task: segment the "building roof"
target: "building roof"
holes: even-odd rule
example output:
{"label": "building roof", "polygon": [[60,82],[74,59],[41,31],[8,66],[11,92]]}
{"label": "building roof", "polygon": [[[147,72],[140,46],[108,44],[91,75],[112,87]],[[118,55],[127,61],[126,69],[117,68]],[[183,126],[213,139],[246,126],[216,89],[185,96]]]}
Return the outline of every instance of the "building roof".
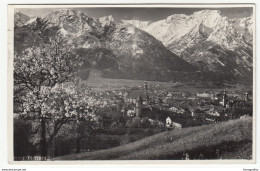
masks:
{"label": "building roof", "polygon": [[206,113],[202,110],[200,109],[196,109],[195,108],[194,113]]}
{"label": "building roof", "polygon": [[128,91],[128,93],[127,97],[129,98],[133,98],[137,99],[140,95],[143,97],[145,97],[145,92],[142,90],[132,90]]}
{"label": "building roof", "polygon": [[170,121],[177,123],[182,124],[186,121],[179,119],[179,118],[175,116],[169,115],[167,118],[166,116],[166,120],[168,117],[172,120]]}

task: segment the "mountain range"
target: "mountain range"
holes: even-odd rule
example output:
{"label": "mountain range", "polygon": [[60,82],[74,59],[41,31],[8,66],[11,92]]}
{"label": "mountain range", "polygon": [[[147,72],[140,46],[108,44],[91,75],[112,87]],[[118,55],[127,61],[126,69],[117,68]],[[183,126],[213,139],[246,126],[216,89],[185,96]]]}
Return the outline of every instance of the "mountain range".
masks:
{"label": "mountain range", "polygon": [[117,23],[111,15],[100,18],[93,18],[86,15],[79,10],[62,10],[54,11],[42,18],[31,18],[20,12],[15,12],[15,50],[18,52],[36,43],[43,41],[39,28],[44,27],[45,33],[52,34],[61,33],[77,50],[78,54],[82,56],[85,60],[85,68],[81,69],[82,77],[87,78],[87,73],[90,68],[99,69],[104,77],[117,78],[138,79],[168,81],[171,80],[180,81],[224,81],[238,82],[243,81],[245,82],[252,81],[253,71],[253,21],[252,17],[234,19],[230,19],[224,16],[217,10],[204,10],[195,12],[191,15],[175,14],[159,21],[123,20]]}
{"label": "mountain range", "polygon": [[159,21],[154,22],[131,20],[123,20],[124,23],[129,23],[149,33],[159,40],[169,49],[183,59],[205,71],[223,72],[234,73],[235,76],[242,77],[252,76],[253,62],[252,58],[253,46],[253,18],[251,17],[234,19],[229,19],[221,14],[221,12],[217,10],[204,10],[195,12],[191,15],[175,14]]}

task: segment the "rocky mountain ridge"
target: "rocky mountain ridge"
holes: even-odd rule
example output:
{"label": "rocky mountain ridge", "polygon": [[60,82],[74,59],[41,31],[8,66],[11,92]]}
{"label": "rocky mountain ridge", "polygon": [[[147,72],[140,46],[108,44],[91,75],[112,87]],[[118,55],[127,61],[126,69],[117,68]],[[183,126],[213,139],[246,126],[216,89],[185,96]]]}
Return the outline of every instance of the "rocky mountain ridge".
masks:
{"label": "rocky mountain ridge", "polygon": [[[94,68],[100,70],[105,77],[116,78],[140,79],[151,80],[169,80],[176,79],[175,75],[181,75],[196,71],[196,67],[191,65],[166,48],[162,43],[148,33],[128,24],[114,22],[113,16],[108,16],[97,19],[89,17],[77,10],[59,10],[46,15],[43,19],[44,21],[48,21],[47,28],[59,28],[57,32],[61,33],[77,50],[78,55],[85,59],[85,64],[83,70],[90,68]],[[24,26],[28,27],[37,23],[36,21],[29,24],[25,23]],[[183,79],[183,76],[177,76],[179,77]]]}
{"label": "rocky mountain ridge", "polygon": [[[57,32],[61,33],[65,37],[79,50],[79,55],[82,55],[86,60],[85,67],[96,67],[102,70],[103,75],[107,77],[119,78],[158,80],[156,79],[170,80],[184,78],[189,81],[191,76],[193,80],[208,80],[213,78],[213,81],[224,79],[234,81],[241,80],[252,80],[252,45],[253,21],[250,17],[239,19],[229,19],[216,10],[205,10],[196,12],[192,15],[176,14],[170,16],[163,20],[154,22],[134,20],[123,20],[120,23],[116,22],[112,16],[107,16],[96,19],[88,16],[81,12],[76,10],[59,10],[46,15],[43,20],[48,21],[47,28],[57,28]],[[19,28],[25,27],[30,27],[38,22],[36,17],[35,21],[28,19],[17,22]]]}
{"label": "rocky mountain ridge", "polygon": [[[162,20],[154,22],[150,22],[150,24],[143,26],[142,21],[136,22],[128,21],[121,21],[125,23],[130,23],[154,36],[163,43],[166,47],[191,64],[198,67],[204,71],[209,71],[227,73],[233,73],[237,77],[243,77],[249,80],[252,76],[253,70],[253,28],[254,26],[252,17],[230,19],[222,15],[220,11],[216,10],[204,10],[195,12],[191,15],[177,14],[172,15]],[[148,21],[143,21],[145,24]]]}

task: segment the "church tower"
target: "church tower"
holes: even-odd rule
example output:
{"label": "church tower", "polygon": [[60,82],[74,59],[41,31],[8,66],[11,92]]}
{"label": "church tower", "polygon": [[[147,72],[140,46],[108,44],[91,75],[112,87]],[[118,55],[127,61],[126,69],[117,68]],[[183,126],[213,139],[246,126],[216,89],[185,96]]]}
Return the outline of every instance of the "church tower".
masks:
{"label": "church tower", "polygon": [[140,94],[136,102],[135,112],[136,116],[136,117],[140,117],[142,113],[142,106],[143,100]]}
{"label": "church tower", "polygon": [[225,110],[227,103],[227,98],[226,91],[224,91],[223,100],[223,107]]}
{"label": "church tower", "polygon": [[145,81],[144,84],[144,88],[147,102],[149,102],[149,98],[148,89],[147,81]]}
{"label": "church tower", "polygon": [[246,94],[245,98],[245,102],[248,102],[248,93],[246,91],[245,96]]}

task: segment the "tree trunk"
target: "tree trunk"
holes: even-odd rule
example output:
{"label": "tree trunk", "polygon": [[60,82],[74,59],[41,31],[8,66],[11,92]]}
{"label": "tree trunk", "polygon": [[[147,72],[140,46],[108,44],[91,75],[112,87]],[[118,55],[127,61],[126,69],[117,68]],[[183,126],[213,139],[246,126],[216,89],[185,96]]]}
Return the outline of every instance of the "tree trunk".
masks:
{"label": "tree trunk", "polygon": [[80,141],[81,143],[81,138],[78,134],[77,136],[76,143],[76,153],[80,153],[80,148],[81,144]]}
{"label": "tree trunk", "polygon": [[55,154],[55,141],[56,140],[52,139],[48,142],[47,147],[47,158],[51,160],[54,158]]}
{"label": "tree trunk", "polygon": [[47,158],[47,149],[46,134],[46,128],[45,121],[42,117],[41,122],[41,135],[40,144],[40,148],[41,156],[42,160],[46,160]]}

